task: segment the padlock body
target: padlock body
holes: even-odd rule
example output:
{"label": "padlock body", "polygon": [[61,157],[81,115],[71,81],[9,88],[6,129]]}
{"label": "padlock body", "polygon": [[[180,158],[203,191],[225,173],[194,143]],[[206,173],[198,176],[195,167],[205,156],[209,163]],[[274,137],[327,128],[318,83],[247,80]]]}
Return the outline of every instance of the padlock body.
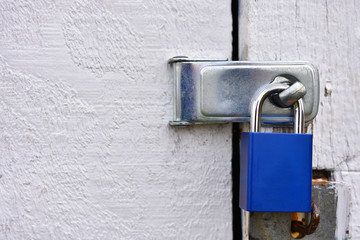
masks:
{"label": "padlock body", "polygon": [[274,133],[245,132],[241,135],[240,156],[240,208],[249,211],[278,212],[311,212],[311,207],[312,166],[312,134],[304,134]]}

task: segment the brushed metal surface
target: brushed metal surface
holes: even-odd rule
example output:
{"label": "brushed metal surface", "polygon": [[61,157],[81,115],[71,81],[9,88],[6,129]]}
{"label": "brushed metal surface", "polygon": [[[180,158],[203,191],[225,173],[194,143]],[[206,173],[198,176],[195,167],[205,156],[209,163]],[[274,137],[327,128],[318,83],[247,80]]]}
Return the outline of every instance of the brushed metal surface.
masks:
{"label": "brushed metal surface", "polygon": [[[306,94],[303,99],[304,103],[305,117],[306,122],[311,121],[317,114],[319,102],[319,82],[317,69],[311,64],[307,62],[256,62],[230,61],[214,59],[204,60],[200,59],[178,58],[169,59],[173,71],[174,91],[174,116],[171,125],[188,125],[214,123],[237,122],[249,122],[250,116],[250,112],[249,108],[251,100],[257,90],[272,82],[277,76],[285,76],[293,82],[300,81],[306,88]],[[262,120],[263,123],[275,124],[285,123],[292,124],[293,116],[291,108],[279,108],[266,100],[263,105]]]}

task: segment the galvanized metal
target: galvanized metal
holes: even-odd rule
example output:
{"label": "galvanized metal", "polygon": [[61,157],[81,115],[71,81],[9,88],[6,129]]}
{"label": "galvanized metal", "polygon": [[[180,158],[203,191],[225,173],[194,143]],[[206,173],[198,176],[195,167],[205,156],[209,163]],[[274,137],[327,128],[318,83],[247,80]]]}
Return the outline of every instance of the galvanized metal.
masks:
{"label": "galvanized metal", "polygon": [[[261,123],[260,121],[263,103],[268,98],[269,94],[275,91],[284,91],[289,88],[289,85],[282,83],[272,83],[258,90],[258,91],[254,97],[251,101],[250,108],[250,132],[259,132]],[[294,113],[294,133],[303,133],[304,129],[305,122],[304,115],[304,107],[303,100],[299,99],[294,105],[293,109]]]}
{"label": "galvanized metal", "polygon": [[[307,92],[303,99],[304,103],[305,117],[305,121],[311,121],[316,115],[318,110],[319,100],[319,86],[318,71],[312,64],[305,62],[254,62],[232,61],[217,59],[193,59],[182,57],[177,57],[169,60],[173,72],[174,92],[174,115],[170,125],[186,125],[216,123],[237,122],[249,122],[250,118],[250,109],[249,109],[251,98],[258,89],[270,83],[279,76],[283,76],[290,80],[291,84],[298,81],[302,83],[305,87]],[[293,119],[290,108],[280,108],[266,100],[264,103],[262,114],[262,122],[270,124],[291,123]]]}
{"label": "galvanized metal", "polygon": [[294,133],[304,133],[305,124],[304,109],[303,101],[304,100],[300,99],[294,104],[293,110],[294,108]]}
{"label": "galvanized metal", "polygon": [[[293,83],[292,83],[290,87],[287,89],[279,93],[274,94],[271,96],[272,100],[277,106],[282,107],[289,107],[293,105],[298,99],[303,98],[306,94],[306,88],[301,82],[297,81]],[[279,79],[287,80],[287,78],[281,77],[277,77],[274,81],[274,83],[277,79],[281,78]]]}

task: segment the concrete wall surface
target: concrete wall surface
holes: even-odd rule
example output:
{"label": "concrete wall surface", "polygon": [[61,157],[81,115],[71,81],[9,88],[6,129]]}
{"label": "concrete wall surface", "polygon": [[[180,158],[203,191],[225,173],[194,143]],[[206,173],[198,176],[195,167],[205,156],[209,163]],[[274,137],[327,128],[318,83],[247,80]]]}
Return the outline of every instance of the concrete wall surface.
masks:
{"label": "concrete wall surface", "polygon": [[314,139],[314,149],[313,163],[315,169],[326,169],[332,171],[336,181],[342,181],[350,185],[351,189],[350,223],[349,234],[351,239],[360,239],[360,143],[360,106],[359,102],[360,98],[360,1],[352,1],[321,0],[317,1],[305,0],[276,0],[272,1],[258,0],[242,0],[240,6],[240,25],[239,29],[240,43],[240,52],[242,60],[264,60],[291,61],[303,60],[311,62],[319,69],[320,77],[320,103],[318,115],[308,127],[308,133],[313,133]]}
{"label": "concrete wall surface", "polygon": [[218,57],[227,58],[231,56],[231,1],[201,0],[166,1],[80,0],[69,1],[59,0],[0,0],[0,232],[0,239],[231,239],[231,124],[204,126],[177,129],[169,126],[168,122],[172,116],[172,85],[170,81],[167,60],[173,56],[182,55],[193,57]]}

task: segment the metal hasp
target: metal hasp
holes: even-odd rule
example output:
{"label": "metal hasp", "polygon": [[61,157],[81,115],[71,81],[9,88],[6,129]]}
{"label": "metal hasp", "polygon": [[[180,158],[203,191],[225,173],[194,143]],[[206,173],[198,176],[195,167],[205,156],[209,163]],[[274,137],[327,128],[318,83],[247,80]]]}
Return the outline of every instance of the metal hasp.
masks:
{"label": "metal hasp", "polygon": [[[174,92],[174,115],[170,125],[181,126],[200,124],[215,123],[238,122],[249,122],[250,118],[250,105],[251,99],[257,90],[274,81],[274,79],[282,76],[291,81],[290,84],[299,81],[306,87],[306,94],[303,98],[306,122],[312,120],[316,115],[318,111],[319,99],[319,82],[317,69],[311,64],[307,62],[258,62],[232,61],[213,59],[192,59],[184,57],[175,57],[168,60],[173,72]],[[262,113],[262,123],[271,124],[291,124],[293,120],[293,116],[291,108],[280,108],[272,103],[267,99],[264,103]]]}

